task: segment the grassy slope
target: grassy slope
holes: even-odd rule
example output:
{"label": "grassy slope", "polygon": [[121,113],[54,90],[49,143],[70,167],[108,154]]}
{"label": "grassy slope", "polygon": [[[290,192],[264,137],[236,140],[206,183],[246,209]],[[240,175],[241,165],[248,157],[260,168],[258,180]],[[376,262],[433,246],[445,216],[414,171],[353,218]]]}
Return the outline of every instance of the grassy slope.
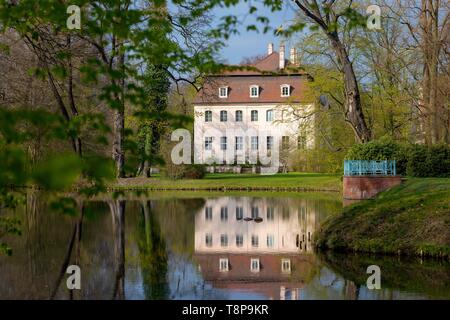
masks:
{"label": "grassy slope", "polygon": [[286,174],[267,175],[251,174],[207,174],[205,178],[196,180],[190,179],[176,180],[164,179],[159,177],[147,178],[136,178],[120,179],[116,184],[110,187],[117,189],[130,189],[137,188],[160,189],[196,189],[200,190],[221,189],[233,189],[237,190],[246,188],[260,190],[275,188],[297,188],[301,190],[336,191],[341,191],[341,184],[340,175],[334,174],[302,173],[288,173]]}
{"label": "grassy slope", "polygon": [[316,244],[321,248],[383,253],[394,253],[417,254],[431,255],[436,256],[441,254],[450,258],[450,178],[412,178],[401,185],[381,193],[375,200],[361,202],[345,208],[342,214],[332,217],[324,223],[316,236]]}

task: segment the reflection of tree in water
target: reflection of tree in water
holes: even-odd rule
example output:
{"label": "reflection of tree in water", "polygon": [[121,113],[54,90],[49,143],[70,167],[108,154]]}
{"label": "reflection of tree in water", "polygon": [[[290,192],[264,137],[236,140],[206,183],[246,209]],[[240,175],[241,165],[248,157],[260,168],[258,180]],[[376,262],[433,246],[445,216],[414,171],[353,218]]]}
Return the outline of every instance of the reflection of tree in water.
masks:
{"label": "reflection of tree in water", "polygon": [[112,216],[113,226],[115,259],[116,273],[114,288],[112,299],[125,299],[125,200],[117,200],[115,201],[109,201],[108,203],[110,207]]}
{"label": "reflection of tree in water", "polygon": [[418,292],[425,297],[436,298],[450,298],[450,294],[448,289],[450,286],[450,264],[445,261],[426,260],[422,261],[415,259],[409,259],[405,257],[377,256],[365,254],[354,254],[352,253],[342,254],[327,252],[319,255],[324,264],[331,269],[353,284],[355,297],[358,298],[362,287],[366,286],[366,282],[369,275],[366,272],[368,265],[378,265],[381,270],[381,290],[369,290],[374,299],[397,299],[400,292],[413,294]]}
{"label": "reflection of tree in water", "polygon": [[139,219],[137,226],[137,242],[139,250],[140,262],[143,278],[144,294],[147,299],[164,299],[168,297],[169,289],[167,281],[168,261],[168,257],[165,240],[162,234],[160,226],[152,209],[152,202],[148,200],[142,202],[142,214]]}

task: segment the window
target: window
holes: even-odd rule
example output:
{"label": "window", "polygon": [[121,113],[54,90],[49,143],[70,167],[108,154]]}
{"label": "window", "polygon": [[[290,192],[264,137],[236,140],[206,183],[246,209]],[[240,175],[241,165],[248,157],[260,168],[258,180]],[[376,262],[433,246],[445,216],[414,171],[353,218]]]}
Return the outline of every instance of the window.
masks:
{"label": "window", "polygon": [[251,139],[251,149],[254,150],[258,150],[258,146],[259,144],[258,139],[259,141],[258,137],[259,138],[258,136],[252,136]]}
{"label": "window", "polygon": [[221,211],[220,215],[221,221],[225,221],[228,220],[228,208],[226,207],[221,207]]}
{"label": "window", "polygon": [[213,241],[212,235],[211,233],[207,233],[205,236],[205,243],[207,247],[212,247]]}
{"label": "window", "polygon": [[256,110],[251,110],[251,121],[258,121],[258,111]]}
{"label": "window", "polygon": [[267,110],[266,113],[266,121],[273,121],[274,113],[274,111],[272,110]]}
{"label": "window", "polygon": [[251,242],[253,247],[258,247],[259,244],[259,240],[257,235],[252,235],[251,238]]}
{"label": "window", "polygon": [[259,272],[260,270],[260,262],[258,258],[252,258],[251,261],[250,266],[250,270],[253,272]]}
{"label": "window", "polygon": [[274,244],[274,235],[270,234],[268,235],[267,236],[267,247],[269,248],[273,248]]}
{"label": "window", "polygon": [[229,266],[228,259],[224,258],[221,258],[219,261],[219,269],[221,272],[225,272],[229,270]]}
{"label": "window", "polygon": [[253,86],[250,86],[250,97],[259,97],[259,86],[255,85],[251,85]]}
{"label": "window", "polygon": [[267,150],[272,150],[273,144],[273,136],[267,136]]}
{"label": "window", "polygon": [[290,259],[282,259],[281,266],[281,271],[284,273],[290,273],[291,271],[291,264]]}
{"label": "window", "polygon": [[274,208],[272,207],[267,207],[267,220],[273,221],[274,219]]}
{"label": "window", "polygon": [[205,150],[212,150],[212,143],[213,137],[205,137]]}
{"label": "window", "polygon": [[243,150],[243,137],[239,136],[241,137],[235,137],[235,149],[238,150]]}
{"label": "window", "polygon": [[285,149],[289,149],[289,136],[282,136],[282,149],[287,150]]}
{"label": "window", "polygon": [[205,122],[211,122],[212,120],[212,111],[205,111]]}
{"label": "window", "polygon": [[237,110],[235,113],[235,121],[238,122],[242,122],[243,120],[243,114],[242,110]]}
{"label": "window", "polygon": [[221,149],[222,150],[227,150],[227,137],[221,137],[220,143]]}
{"label": "window", "polygon": [[219,98],[227,98],[228,96],[228,87],[220,87],[219,90]]}
{"label": "window", "polygon": [[212,220],[212,207],[205,207],[205,220]]}
{"label": "window", "polygon": [[243,235],[241,234],[237,234],[236,237],[236,246],[239,247],[243,247]]}
{"label": "window", "polygon": [[223,110],[221,111],[220,112],[220,121],[222,122],[226,122],[227,120],[227,111]]}
{"label": "window", "polygon": [[221,246],[223,247],[227,247],[228,245],[228,238],[227,234],[221,234],[220,238]]}
{"label": "window", "polygon": [[281,85],[281,96],[284,97],[289,97],[290,95],[290,86],[286,84],[285,85]]}
{"label": "window", "polygon": [[251,217],[254,219],[258,217],[259,215],[259,211],[258,207],[252,207],[251,210]]}
{"label": "window", "polygon": [[236,220],[242,220],[243,218],[243,207],[236,207]]}

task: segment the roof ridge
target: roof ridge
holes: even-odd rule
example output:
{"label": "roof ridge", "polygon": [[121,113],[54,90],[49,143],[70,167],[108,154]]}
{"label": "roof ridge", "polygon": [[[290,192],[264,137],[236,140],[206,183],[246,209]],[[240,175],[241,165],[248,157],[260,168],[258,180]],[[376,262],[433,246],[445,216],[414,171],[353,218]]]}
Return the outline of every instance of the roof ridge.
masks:
{"label": "roof ridge", "polygon": [[255,65],[260,63],[264,61],[270,57],[275,54],[279,54],[278,53],[277,51],[273,51],[272,53],[268,55],[264,58],[260,60],[253,64],[248,65],[251,66],[255,67]]}

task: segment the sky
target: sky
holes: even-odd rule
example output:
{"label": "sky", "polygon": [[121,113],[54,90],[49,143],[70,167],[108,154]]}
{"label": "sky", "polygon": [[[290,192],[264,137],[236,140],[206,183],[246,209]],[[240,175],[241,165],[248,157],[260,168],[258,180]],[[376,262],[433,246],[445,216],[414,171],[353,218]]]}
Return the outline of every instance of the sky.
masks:
{"label": "sky", "polygon": [[[274,50],[278,51],[279,45],[281,38],[274,36],[272,30],[265,34],[252,31],[247,31],[246,27],[251,24],[255,23],[255,15],[262,15],[269,18],[271,27],[276,28],[280,27],[281,25],[286,26],[292,21],[295,16],[294,7],[286,1],[282,11],[273,12],[254,1],[251,3],[258,8],[258,11],[251,16],[245,17],[248,12],[249,4],[242,2],[236,6],[228,9],[216,8],[213,13],[218,21],[221,16],[232,14],[237,16],[243,20],[240,30],[240,34],[232,36],[226,41],[227,47],[222,51],[221,56],[227,63],[234,64],[238,64],[244,57],[250,57],[267,53],[267,47],[271,41],[274,45]],[[286,39],[285,43],[288,51],[291,46],[292,42]]]}

